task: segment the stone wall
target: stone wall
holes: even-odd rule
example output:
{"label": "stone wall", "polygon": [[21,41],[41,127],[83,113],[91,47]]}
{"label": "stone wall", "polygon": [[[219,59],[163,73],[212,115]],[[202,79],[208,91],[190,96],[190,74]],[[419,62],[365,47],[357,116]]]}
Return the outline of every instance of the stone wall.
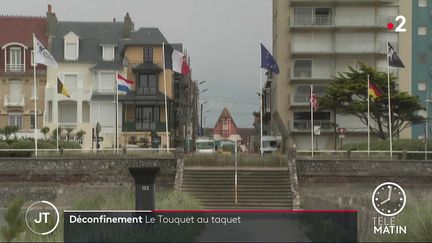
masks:
{"label": "stone wall", "polygon": [[133,179],[129,172],[129,168],[156,167],[161,167],[156,179],[156,188],[173,188],[177,161],[176,159],[150,159],[118,157],[110,158],[105,158],[100,158],[10,158],[0,158],[0,207],[5,207],[10,200],[17,195],[23,195],[28,201],[47,200],[62,204],[68,200],[69,191],[87,191],[91,190],[108,192],[117,188],[121,188],[132,189],[134,184]]}
{"label": "stone wall", "polygon": [[377,160],[373,161],[363,160],[297,160],[296,166],[299,183],[299,190],[302,208],[307,209],[350,209],[359,210],[358,218],[359,230],[359,241],[370,240],[373,221],[372,217],[380,216],[373,208],[371,201],[373,190],[380,184],[388,181],[397,183],[405,190],[407,197],[407,207],[416,206],[418,202],[427,202],[432,200],[432,161],[397,161]]}

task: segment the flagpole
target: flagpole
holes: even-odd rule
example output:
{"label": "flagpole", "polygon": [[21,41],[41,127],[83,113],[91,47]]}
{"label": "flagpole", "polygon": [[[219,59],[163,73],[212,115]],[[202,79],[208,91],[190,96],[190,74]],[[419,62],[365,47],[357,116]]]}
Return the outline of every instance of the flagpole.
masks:
{"label": "flagpole", "polygon": [[[58,130],[59,124],[59,110],[58,93],[58,81],[57,79],[55,82],[55,89],[54,91],[55,101],[57,105],[56,118],[55,128],[56,130],[56,147],[58,153],[59,151],[59,128]],[[58,77],[56,78],[58,79]]]}
{"label": "flagpole", "polygon": [[311,90],[309,99],[310,103],[311,122],[311,155],[313,159],[314,153],[314,121],[313,106],[312,101],[313,89],[313,85],[310,85],[310,90]]}
{"label": "flagpole", "polygon": [[117,154],[118,152],[119,145],[118,127],[119,122],[118,119],[118,85],[118,71],[116,71],[116,80],[115,85],[116,99],[115,103],[116,107],[115,110],[116,108],[115,132],[115,150]]}
{"label": "flagpole", "polygon": [[167,95],[166,80],[166,76],[165,57],[165,45],[163,41],[162,44],[162,48],[163,66],[163,70],[164,88],[164,92],[165,110],[165,123],[167,147],[167,152],[169,152],[169,147],[170,147],[169,143],[168,126],[168,120],[167,101]]}
{"label": "flagpole", "polygon": [[[34,87],[34,97],[35,95],[34,104],[34,122],[35,126],[34,131],[35,151],[35,157],[38,157],[38,153],[37,146],[38,142],[37,129],[38,128],[37,123],[37,101],[36,96],[37,92],[36,77],[36,67],[37,63],[35,62],[34,61],[33,69]],[[33,32],[33,47],[34,51],[36,48],[35,35]]]}
{"label": "flagpole", "polygon": [[368,73],[367,78],[367,124],[368,128],[367,132],[368,140],[368,157],[370,157],[370,97],[369,93],[370,85],[370,77]]}
{"label": "flagpole", "polygon": [[[392,158],[393,153],[392,142],[392,127],[391,108],[391,99],[390,94],[391,96],[390,89],[390,68],[389,57],[387,53],[387,70],[388,95],[388,126],[389,132],[390,156],[391,160]],[[387,51],[388,53],[389,46],[389,42],[387,37]]]}
{"label": "flagpole", "polygon": [[260,154],[263,155],[263,93],[262,91],[263,87],[262,82],[263,84],[262,78],[263,72],[262,74],[262,70],[260,67]]}

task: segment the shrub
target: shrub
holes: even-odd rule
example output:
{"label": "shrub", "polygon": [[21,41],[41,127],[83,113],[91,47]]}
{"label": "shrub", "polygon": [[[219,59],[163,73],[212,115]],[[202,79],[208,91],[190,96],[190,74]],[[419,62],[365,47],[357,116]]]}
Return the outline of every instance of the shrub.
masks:
{"label": "shrub", "polygon": [[44,127],[40,130],[41,132],[41,134],[42,132],[46,141],[47,139],[47,134],[49,133],[50,129],[49,127]]}
{"label": "shrub", "polygon": [[[8,143],[1,141],[0,144],[0,149],[9,149],[10,147]],[[6,151],[0,151],[0,157],[4,157],[8,156],[8,152]]]}
{"label": "shrub", "polygon": [[12,242],[12,240],[16,238],[20,233],[24,232],[25,228],[24,216],[21,209],[25,201],[24,198],[20,197],[16,197],[10,204],[6,212],[5,216],[5,220],[7,223],[7,225],[0,228],[0,232],[3,238],[6,242]]}
{"label": "shrub", "polygon": [[38,140],[38,144],[37,145],[38,149],[56,149],[56,145],[49,141]]}
{"label": "shrub", "polygon": [[29,151],[13,151],[9,152],[9,156],[14,157],[30,157],[33,152],[33,151],[30,150],[33,149],[34,149],[34,142],[29,140],[20,140],[13,142],[10,146],[11,149],[30,149]]}
{"label": "shrub", "polygon": [[[81,149],[81,145],[75,142],[71,141],[59,141],[59,148],[62,147],[64,149]],[[55,147],[54,148],[56,147],[56,141],[53,142],[53,143]]]}

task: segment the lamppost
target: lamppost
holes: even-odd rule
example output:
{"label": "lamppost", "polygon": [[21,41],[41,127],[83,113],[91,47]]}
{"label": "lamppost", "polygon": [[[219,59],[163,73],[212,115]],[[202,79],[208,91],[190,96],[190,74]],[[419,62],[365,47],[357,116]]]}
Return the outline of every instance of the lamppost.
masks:
{"label": "lamppost", "polygon": [[425,99],[426,105],[426,112],[425,129],[425,143],[424,147],[425,155],[425,160],[429,159],[428,158],[428,141],[429,127],[429,123],[428,121],[429,117],[428,113],[429,115],[429,104],[430,102],[431,104],[432,100],[429,99],[429,94],[426,100]]}
{"label": "lamppost", "polygon": [[[204,104],[206,104],[209,102],[207,101],[203,101],[205,102],[201,103],[201,108],[200,123],[200,128],[202,132],[203,129],[203,108]],[[203,135],[202,133],[201,135]]]}

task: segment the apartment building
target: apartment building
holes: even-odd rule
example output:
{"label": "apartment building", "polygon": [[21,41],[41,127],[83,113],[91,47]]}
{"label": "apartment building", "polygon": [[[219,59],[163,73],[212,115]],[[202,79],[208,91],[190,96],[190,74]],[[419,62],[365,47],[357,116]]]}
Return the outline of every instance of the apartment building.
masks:
{"label": "apartment building", "polygon": [[[399,11],[398,1],[392,0],[364,0],[360,1],[344,0],[335,1],[321,0],[273,0],[273,52],[280,68],[280,75],[269,74],[265,90],[266,97],[264,115],[269,123],[268,134],[280,133],[284,138],[284,148],[295,146],[300,149],[311,149],[310,131],[312,127],[309,101],[310,85],[314,85],[314,93],[318,96],[324,95],[326,87],[337,73],[347,71],[349,66],[356,68],[359,62],[375,67],[380,70],[386,71],[387,63],[387,40],[398,47],[398,34],[386,29],[387,23],[392,22]],[[336,133],[336,128],[345,128],[346,132],[343,143],[366,142],[367,128],[359,119],[351,116],[343,116],[328,110],[321,110],[314,113],[314,126],[320,126],[321,133],[315,137],[314,149],[338,149],[341,145]]]}
{"label": "apartment building", "polygon": [[42,127],[44,111],[44,90],[46,82],[46,68],[43,64],[36,67],[36,77],[37,87],[36,94],[34,93],[33,48],[33,32],[45,47],[48,42],[48,26],[46,17],[16,16],[0,16],[0,56],[0,128],[7,126],[17,126],[19,130],[16,136],[23,137],[34,137],[35,120],[34,113],[35,115],[34,103],[36,99],[37,105],[36,111],[38,130]]}
{"label": "apartment building", "polygon": [[[430,118],[432,113],[431,101],[432,69],[431,63],[432,51],[431,46],[430,31],[432,27],[431,13],[432,9],[432,1],[428,0],[413,0],[411,1],[400,1],[401,13],[406,19],[406,32],[400,34],[400,38],[401,54],[404,61],[410,63],[407,67],[400,72],[402,78],[413,81],[400,85],[400,89],[409,93],[414,96],[418,96],[426,110],[421,113],[425,117]],[[420,124],[411,127],[402,133],[400,137],[416,139],[424,138],[425,132],[425,124]],[[428,132],[428,139],[432,136],[430,119],[429,121]]]}

